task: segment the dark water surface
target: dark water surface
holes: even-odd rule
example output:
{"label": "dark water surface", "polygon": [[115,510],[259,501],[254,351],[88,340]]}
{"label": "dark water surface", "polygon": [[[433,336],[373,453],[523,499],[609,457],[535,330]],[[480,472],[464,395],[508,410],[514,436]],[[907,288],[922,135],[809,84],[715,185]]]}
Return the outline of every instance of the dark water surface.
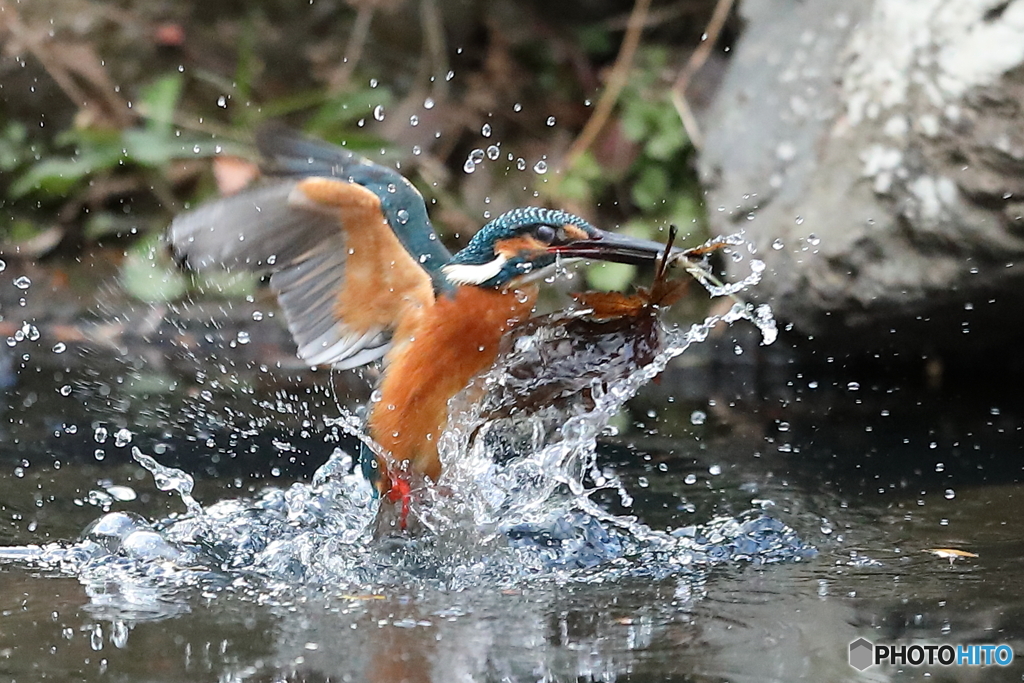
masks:
{"label": "dark water surface", "polygon": [[[1024,400],[971,388],[969,381],[941,391],[838,377],[834,370],[698,362],[685,353],[663,377],[631,401],[599,444],[599,465],[618,474],[634,501],[629,509],[610,493],[600,500],[616,512],[635,515],[654,529],[676,529],[760,511],[791,526],[818,555],[763,565],[740,561],[650,578],[604,572],[448,590],[421,583],[385,589],[260,582],[242,574],[180,587],[122,580],[108,586],[23,562],[0,562],[0,681],[620,681],[771,681],[920,680],[1021,680],[1024,658],[1007,667],[872,667],[862,675],[847,665],[847,644],[861,636],[882,644],[1006,643],[1021,652],[1024,543],[1020,530]],[[349,437],[331,436],[321,420],[358,396],[372,376],[350,389],[344,377],[261,366],[255,343],[210,344],[201,366],[182,357],[178,346],[62,348],[54,330],[42,325],[0,351],[0,545],[11,547],[73,540],[106,511],[131,511],[153,522],[185,510],[178,496],[156,490],[151,475],[130,458],[131,445],[195,476],[195,497],[206,505],[308,480],[336,446],[351,448]],[[953,562],[924,551],[950,547],[978,555]]]}

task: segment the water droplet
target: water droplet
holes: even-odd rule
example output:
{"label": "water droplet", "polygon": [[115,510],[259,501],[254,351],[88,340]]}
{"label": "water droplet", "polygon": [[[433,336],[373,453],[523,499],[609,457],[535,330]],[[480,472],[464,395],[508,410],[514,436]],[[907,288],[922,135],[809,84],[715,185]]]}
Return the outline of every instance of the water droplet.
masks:
{"label": "water droplet", "polygon": [[547,172],[548,168],[546,161],[540,160],[534,165],[533,170],[538,174],[544,174]]}
{"label": "water droplet", "polygon": [[513,106],[513,111],[516,112],[521,112],[522,110],[522,104],[520,103],[515,103]]}
{"label": "water droplet", "polygon": [[100,426],[95,429],[94,434],[94,439],[96,442],[101,444],[105,442],[108,436],[108,431],[104,426]]}
{"label": "water droplet", "polygon": [[116,447],[123,447],[132,441],[133,435],[131,431],[126,428],[121,428],[114,434],[115,440],[114,442]]}
{"label": "water droplet", "polygon": [[467,158],[464,164],[463,169],[465,173],[469,174],[475,171],[476,166],[471,159]]}
{"label": "water droplet", "polygon": [[860,385],[858,382],[852,381],[847,384],[847,389],[850,391],[856,391],[860,389]]}
{"label": "water droplet", "polygon": [[445,78],[446,81],[451,81],[455,74],[454,70],[449,70],[446,75]]}
{"label": "water droplet", "polygon": [[694,410],[690,416],[690,420],[691,424],[696,425],[701,425],[705,424],[707,418],[707,414],[703,411],[699,410]]}
{"label": "water droplet", "polygon": [[500,148],[496,145],[492,145],[487,148],[486,153],[487,158],[493,161],[498,159],[500,155]]}
{"label": "water droplet", "polygon": [[0,272],[3,272],[6,268],[6,263],[1,258],[0,260]]}
{"label": "water droplet", "polygon": [[776,251],[784,249],[784,242],[780,239],[776,239],[771,243],[771,248]]}
{"label": "water droplet", "polygon": [[413,145],[412,151],[413,155],[419,155],[422,153],[422,149],[419,145],[415,145],[414,147]]}
{"label": "water droplet", "polygon": [[411,115],[410,118],[410,126],[414,127],[419,125],[419,117],[416,115]]}
{"label": "water droplet", "polygon": [[393,194],[397,192],[397,185],[394,183],[389,183],[386,188],[388,192],[389,193]]}
{"label": "water droplet", "polygon": [[373,116],[375,120],[379,121],[383,121],[385,117],[384,105],[377,105],[373,111]]}
{"label": "water droplet", "polygon": [[435,101],[429,97],[424,100],[423,107],[428,110],[432,109],[435,105]]}
{"label": "water droplet", "polygon": [[227,108],[227,99],[225,95],[220,95],[217,100],[217,106],[221,108]]}
{"label": "water droplet", "polygon": [[688,485],[692,485],[696,483],[697,479],[696,475],[691,473],[686,475],[684,479],[684,483]]}
{"label": "water droplet", "polygon": [[553,116],[549,116],[546,121],[546,125],[550,127],[556,125],[556,118]]}
{"label": "water droplet", "polygon": [[406,225],[410,218],[409,211],[403,208],[398,210],[396,214],[397,220],[402,225]]}
{"label": "water droplet", "polygon": [[492,129],[490,124],[485,123],[481,129],[481,133],[483,137],[490,137],[492,133]]}
{"label": "water droplet", "polygon": [[816,246],[820,244],[820,238],[814,233],[812,233],[807,236],[808,243],[812,246]]}
{"label": "water droplet", "polygon": [[192,476],[176,468],[162,466],[153,458],[145,454],[137,447],[132,447],[132,458],[151,473],[158,488],[162,491],[175,490],[191,514],[197,514],[202,512],[202,508],[192,495],[194,480]]}
{"label": "water droplet", "polygon": [[137,494],[135,490],[130,487],[121,485],[112,485],[107,487],[106,488],[106,492],[117,501],[126,502],[136,500]]}
{"label": "water droplet", "polygon": [[525,171],[527,167],[527,161],[521,157],[516,160],[516,168],[520,171]]}
{"label": "water droplet", "polygon": [[24,290],[28,289],[31,285],[31,279],[24,275],[20,276],[13,281],[14,286],[20,289]]}
{"label": "water droplet", "polygon": [[708,472],[713,476],[717,476],[721,474],[722,470],[720,465],[715,464],[710,466]]}
{"label": "water droplet", "polygon": [[62,396],[69,396],[72,392],[72,387],[69,385],[64,385],[60,387],[59,392]]}
{"label": "water droplet", "polygon": [[254,311],[252,314],[252,319],[255,321],[259,321],[263,320],[264,316],[263,312],[259,311]]}
{"label": "water droplet", "polygon": [[62,342],[59,342],[54,345],[52,350],[54,354],[59,354],[64,352],[67,348],[66,344]]}
{"label": "water droplet", "polygon": [[238,344],[243,345],[250,343],[250,334],[245,331],[239,331],[236,336]]}
{"label": "water droplet", "polygon": [[948,500],[951,500],[955,498],[955,491],[952,489],[946,489],[944,493],[944,497]]}
{"label": "water droplet", "polygon": [[470,152],[469,158],[476,164],[478,164],[482,162],[485,156],[484,150],[480,149],[475,149]]}

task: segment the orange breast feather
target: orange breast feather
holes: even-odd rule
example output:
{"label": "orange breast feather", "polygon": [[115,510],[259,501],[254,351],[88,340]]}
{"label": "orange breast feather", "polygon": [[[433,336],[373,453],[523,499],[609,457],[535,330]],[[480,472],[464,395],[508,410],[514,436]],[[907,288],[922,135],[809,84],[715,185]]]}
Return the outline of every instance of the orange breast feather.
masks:
{"label": "orange breast feather", "polygon": [[421,315],[409,341],[396,347],[388,357],[389,367],[381,387],[381,399],[374,407],[369,421],[371,434],[392,456],[387,470],[402,469],[437,480],[441,467],[437,452],[437,440],[447,421],[447,401],[467,385],[470,379],[494,362],[502,335],[513,325],[529,316],[536,292],[502,292],[469,286],[458,288],[453,296],[439,296],[435,304]]}

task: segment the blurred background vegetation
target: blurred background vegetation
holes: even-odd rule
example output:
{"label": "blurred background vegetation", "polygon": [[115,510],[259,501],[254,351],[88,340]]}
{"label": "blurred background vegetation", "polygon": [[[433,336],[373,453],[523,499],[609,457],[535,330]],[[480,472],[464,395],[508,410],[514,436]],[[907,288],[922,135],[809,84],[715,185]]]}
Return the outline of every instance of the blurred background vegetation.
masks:
{"label": "blurred background vegetation", "polygon": [[[66,258],[105,249],[128,289],[143,301],[180,297],[186,284],[152,264],[161,258],[160,236],[176,211],[249,181],[255,168],[250,136],[261,121],[278,120],[401,169],[425,194],[436,226],[455,249],[490,217],[519,204],[547,204],[575,211],[606,227],[656,237],[672,222],[690,242],[704,237],[703,206],[692,163],[700,134],[692,114],[706,104],[737,28],[729,0],[668,0],[548,2],[511,0],[226,0],[222,2],[123,0],[0,0],[0,252],[8,259]],[[621,288],[632,275],[626,268],[590,270],[593,285]]]}

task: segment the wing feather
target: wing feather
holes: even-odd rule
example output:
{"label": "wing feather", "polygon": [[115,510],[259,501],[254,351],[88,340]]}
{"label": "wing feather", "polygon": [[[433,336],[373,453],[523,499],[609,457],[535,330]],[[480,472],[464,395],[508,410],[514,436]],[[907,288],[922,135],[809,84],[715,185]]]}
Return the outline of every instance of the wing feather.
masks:
{"label": "wing feather", "polygon": [[379,196],[362,185],[335,178],[311,177],[278,180],[204,206],[176,218],[169,231],[169,240],[177,255],[195,269],[218,267],[271,273],[270,285],[277,295],[300,357],[311,365],[331,364],[345,369],[375,361],[388,353],[393,335],[407,335],[413,318],[434,301],[430,274],[408,253],[385,219]]}

